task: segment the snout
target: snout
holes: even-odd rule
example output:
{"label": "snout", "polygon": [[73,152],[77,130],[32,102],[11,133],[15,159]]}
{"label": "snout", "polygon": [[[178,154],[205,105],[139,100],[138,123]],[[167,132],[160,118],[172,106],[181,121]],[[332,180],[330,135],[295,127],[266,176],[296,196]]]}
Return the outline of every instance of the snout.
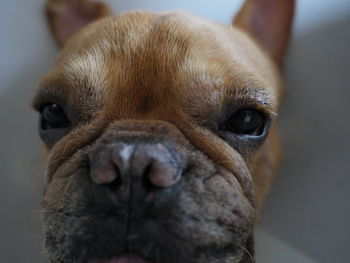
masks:
{"label": "snout", "polygon": [[127,177],[133,176],[142,182],[143,187],[148,190],[164,188],[169,188],[176,184],[181,178],[184,161],[180,159],[179,155],[170,151],[166,146],[160,142],[156,143],[138,142],[134,143],[119,142],[106,145],[105,149],[99,149],[90,155],[91,177],[92,181],[99,185],[108,186],[114,186],[115,190],[121,184],[125,183]]}
{"label": "snout", "polygon": [[177,128],[165,122],[143,123],[131,122],[117,122],[109,127],[93,144],[87,146],[85,157],[79,150],[70,160],[71,169],[59,169],[48,187],[44,202],[44,209],[60,213],[50,213],[44,216],[45,223],[46,245],[51,257],[51,262],[107,263],[187,263],[240,262],[244,255],[243,247],[247,247],[247,241],[252,232],[254,210],[234,175],[215,162],[191,144]]}

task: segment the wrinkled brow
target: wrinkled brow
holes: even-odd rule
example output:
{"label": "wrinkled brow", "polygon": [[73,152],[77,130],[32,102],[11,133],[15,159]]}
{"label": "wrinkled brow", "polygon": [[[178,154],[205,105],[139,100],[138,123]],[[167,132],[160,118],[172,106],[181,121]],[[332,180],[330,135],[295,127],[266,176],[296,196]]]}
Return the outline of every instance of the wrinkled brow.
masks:
{"label": "wrinkled brow", "polygon": [[45,80],[40,82],[37,89],[33,99],[32,100],[32,106],[35,110],[39,111],[44,104],[51,103],[64,103],[68,98],[69,93],[68,88],[67,86],[62,83],[58,82],[53,83]]}
{"label": "wrinkled brow", "polygon": [[216,127],[217,123],[221,121],[241,108],[254,108],[263,112],[268,116],[273,119],[276,117],[278,108],[277,99],[278,93],[273,91],[273,87],[270,87],[269,84],[261,80],[256,76],[251,74],[242,73],[224,77],[214,76],[203,79],[197,77],[197,82],[190,96],[185,99],[183,104],[185,112],[197,124],[209,127]]}
{"label": "wrinkled brow", "polygon": [[187,100],[185,98],[185,108],[190,112],[197,116],[220,115],[225,111],[231,111],[241,107],[253,107],[261,110],[272,117],[275,117],[278,106],[277,102],[278,96],[278,92],[266,82],[261,80],[256,76],[252,74],[239,72],[238,74],[221,74],[204,78],[197,78],[193,88],[191,90],[191,94]]}
{"label": "wrinkled brow", "polygon": [[267,113],[273,116],[276,115],[276,110],[273,106],[273,100],[267,89],[263,88],[258,89],[252,88],[247,88],[231,89],[227,89],[225,98],[222,104],[237,104],[243,106],[254,106],[259,109],[263,110]]}
{"label": "wrinkled brow", "polygon": [[235,74],[225,81],[223,92],[223,96],[221,96],[223,105],[228,104],[235,104],[243,106],[252,106],[264,111],[272,117],[276,115],[277,107],[278,91],[272,87],[268,82],[264,81],[254,74],[243,72],[245,73],[241,73]]}

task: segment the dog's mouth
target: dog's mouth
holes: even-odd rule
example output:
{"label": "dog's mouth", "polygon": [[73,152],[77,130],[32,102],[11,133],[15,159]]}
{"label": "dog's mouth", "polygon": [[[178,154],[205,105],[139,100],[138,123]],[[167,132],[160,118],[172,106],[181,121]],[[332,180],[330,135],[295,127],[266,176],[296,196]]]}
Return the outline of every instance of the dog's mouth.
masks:
{"label": "dog's mouth", "polygon": [[147,261],[137,256],[133,255],[125,255],[124,256],[109,258],[111,259],[99,259],[91,260],[87,263],[153,263],[148,261]]}

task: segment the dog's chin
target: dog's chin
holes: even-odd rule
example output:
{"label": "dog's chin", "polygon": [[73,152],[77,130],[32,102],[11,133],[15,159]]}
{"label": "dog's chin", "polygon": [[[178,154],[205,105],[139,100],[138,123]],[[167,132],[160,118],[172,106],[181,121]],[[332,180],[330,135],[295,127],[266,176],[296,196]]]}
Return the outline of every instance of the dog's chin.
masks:
{"label": "dog's chin", "polygon": [[149,261],[147,261],[137,256],[133,255],[122,255],[124,256],[109,258],[111,259],[99,259],[91,260],[87,263],[153,263]]}

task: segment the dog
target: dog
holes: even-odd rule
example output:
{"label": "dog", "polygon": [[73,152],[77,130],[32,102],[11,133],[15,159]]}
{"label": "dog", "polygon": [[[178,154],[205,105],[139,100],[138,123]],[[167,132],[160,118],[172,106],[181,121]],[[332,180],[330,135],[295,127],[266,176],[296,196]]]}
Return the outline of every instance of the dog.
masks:
{"label": "dog", "polygon": [[212,22],[185,12],[168,12],[158,13],[135,11],[112,17],[106,4],[82,0],[49,0],[46,7],[51,32],[62,49],[53,69],[40,81],[33,103],[40,116],[39,132],[47,150],[47,179],[43,200],[45,247],[49,262],[82,263],[243,263],[254,262],[254,226],[264,199],[269,190],[281,158],[281,149],[275,122],[282,96],[282,69],[291,29],[294,0],[247,0],[230,25]]}

